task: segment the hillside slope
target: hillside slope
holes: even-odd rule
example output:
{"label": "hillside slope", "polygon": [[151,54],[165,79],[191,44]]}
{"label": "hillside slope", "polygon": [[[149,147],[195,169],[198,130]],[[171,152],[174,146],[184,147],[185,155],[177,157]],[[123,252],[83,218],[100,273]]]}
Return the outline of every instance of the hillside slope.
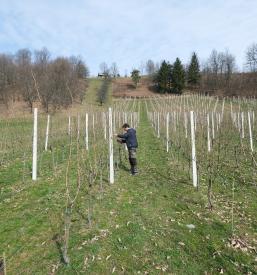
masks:
{"label": "hillside slope", "polygon": [[[116,172],[114,185],[109,185],[107,179],[102,197],[99,191],[91,196],[92,211],[91,226],[87,221],[89,199],[83,196],[74,209],[69,247],[70,265],[66,267],[62,262],[60,235],[63,231],[63,216],[65,196],[65,185],[58,174],[53,178],[49,177],[50,168],[46,166],[38,182],[22,182],[18,171],[24,169],[19,159],[8,166],[2,168],[0,180],[2,188],[0,199],[0,254],[5,250],[7,257],[7,274],[14,274],[124,274],[215,274],[219,273],[232,274],[256,274],[255,255],[251,249],[243,250],[229,246],[232,235],[230,219],[231,215],[231,191],[229,186],[215,187],[215,206],[213,212],[206,208],[207,202],[206,191],[202,185],[199,192],[193,187],[187,171],[183,168],[188,165],[188,160],[178,157],[178,148],[174,147],[171,154],[167,155],[161,139],[157,139],[147,118],[144,105],[142,101],[140,123],[138,130],[139,147],[138,151],[139,175],[135,177],[129,176],[126,151],[122,152],[122,162]],[[236,190],[235,199],[244,205],[244,215],[235,210],[234,219],[236,230],[242,242],[246,243],[244,239],[254,243],[254,235],[256,224],[254,217],[256,208],[255,187],[244,185]],[[76,179],[74,174],[74,184]]]}
{"label": "hillside slope", "polygon": [[136,89],[131,78],[118,78],[114,80],[113,81],[113,96],[116,97],[137,97],[137,98],[153,96],[154,94],[153,90],[152,89],[152,84],[150,80],[146,78],[142,77]]}

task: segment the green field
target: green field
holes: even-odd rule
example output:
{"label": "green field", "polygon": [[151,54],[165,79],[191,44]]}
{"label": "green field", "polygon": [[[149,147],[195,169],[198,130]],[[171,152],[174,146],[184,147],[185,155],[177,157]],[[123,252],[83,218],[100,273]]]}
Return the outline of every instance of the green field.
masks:
{"label": "green field", "polygon": [[[118,112],[139,112],[140,120],[137,130],[139,143],[138,156],[139,175],[130,177],[126,150],[116,143],[114,147],[115,171],[115,182],[112,186],[108,182],[108,143],[104,140],[101,115],[112,102],[110,93],[107,104],[101,108],[94,100],[100,80],[91,80],[90,87],[85,99],[90,105],[90,119],[89,151],[85,151],[83,130],[84,124],[84,113],[89,112],[87,106],[81,107],[81,130],[79,143],[77,137],[77,116],[72,116],[73,134],[71,140],[67,134],[67,115],[57,114],[52,118],[50,142],[51,150],[43,151],[46,116],[42,114],[39,121],[40,128],[39,139],[39,178],[35,183],[31,179],[31,146],[32,118],[20,118],[0,121],[0,126],[2,134],[1,147],[0,186],[0,256],[5,252],[7,274],[179,274],[257,274],[257,258],[256,254],[257,236],[256,164],[254,160],[256,154],[249,157],[249,145],[246,139],[242,142],[234,129],[224,127],[224,132],[220,131],[218,141],[214,143],[212,157],[208,157],[204,149],[206,141],[204,129],[199,128],[197,150],[200,168],[199,175],[199,188],[193,188],[189,155],[190,149],[186,139],[182,138],[183,126],[179,122],[177,132],[171,132],[170,152],[166,153],[165,140],[165,120],[161,122],[161,138],[157,138],[146,111],[163,111],[164,107],[161,101],[129,100],[114,101],[114,109]],[[78,184],[81,184],[71,215],[71,222],[68,252],[71,264],[65,265],[63,259],[65,208],[67,204],[67,183],[69,187],[71,196],[75,197]],[[211,198],[214,209],[210,209],[207,195],[210,175],[207,170],[210,162],[213,166],[212,179]],[[254,149],[256,153],[256,128],[254,134]],[[119,131],[120,121],[116,120],[116,131]],[[229,114],[230,105],[226,103],[225,108]],[[253,106],[256,112],[256,101]],[[235,158],[234,150],[238,150]],[[95,124],[92,123],[94,114]]]}

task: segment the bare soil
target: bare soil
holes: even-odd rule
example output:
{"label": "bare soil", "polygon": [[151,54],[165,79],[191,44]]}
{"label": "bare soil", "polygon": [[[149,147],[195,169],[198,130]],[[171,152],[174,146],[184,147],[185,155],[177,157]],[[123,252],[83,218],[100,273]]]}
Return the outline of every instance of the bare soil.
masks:
{"label": "bare soil", "polygon": [[131,78],[118,78],[113,81],[113,96],[116,97],[134,97],[138,98],[147,97],[151,97],[155,95],[154,90],[152,84],[150,80],[145,78],[141,78],[139,83],[137,87],[136,88]]}

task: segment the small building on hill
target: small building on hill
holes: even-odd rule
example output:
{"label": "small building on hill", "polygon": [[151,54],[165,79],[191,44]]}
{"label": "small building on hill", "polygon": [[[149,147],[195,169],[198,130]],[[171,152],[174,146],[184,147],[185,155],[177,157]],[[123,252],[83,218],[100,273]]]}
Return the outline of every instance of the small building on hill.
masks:
{"label": "small building on hill", "polygon": [[108,73],[98,73],[98,78],[107,78],[109,76]]}

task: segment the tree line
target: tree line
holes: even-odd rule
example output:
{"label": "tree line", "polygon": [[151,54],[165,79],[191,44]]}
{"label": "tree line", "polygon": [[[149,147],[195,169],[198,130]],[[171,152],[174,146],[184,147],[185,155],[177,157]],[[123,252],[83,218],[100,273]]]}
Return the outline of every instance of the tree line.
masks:
{"label": "tree line", "polygon": [[28,49],[20,49],[14,54],[0,54],[0,100],[8,108],[11,102],[24,100],[29,107],[31,111],[35,103],[40,103],[46,112],[50,112],[50,109],[55,110],[62,107],[66,108],[70,106],[75,102],[82,102],[85,92],[86,85],[84,80],[88,77],[89,71],[87,66],[81,57],[77,57],[73,56],[69,57],[57,57],[52,59],[49,51],[45,48],[35,51],[33,53]]}
{"label": "tree line", "polygon": [[221,93],[221,94],[230,96],[243,95],[250,96],[257,95],[257,44],[253,44],[247,48],[245,56],[245,71],[241,73],[238,69],[235,56],[228,51],[229,50],[219,52],[213,49],[206,61],[201,64],[195,51],[192,54],[189,64],[182,64],[181,60],[177,57],[174,63],[164,60],[160,63],[155,63],[151,60],[148,60],[142,70],[151,78],[157,92],[162,93],[175,93],[180,94],[184,89],[201,91],[203,93],[216,94]]}

